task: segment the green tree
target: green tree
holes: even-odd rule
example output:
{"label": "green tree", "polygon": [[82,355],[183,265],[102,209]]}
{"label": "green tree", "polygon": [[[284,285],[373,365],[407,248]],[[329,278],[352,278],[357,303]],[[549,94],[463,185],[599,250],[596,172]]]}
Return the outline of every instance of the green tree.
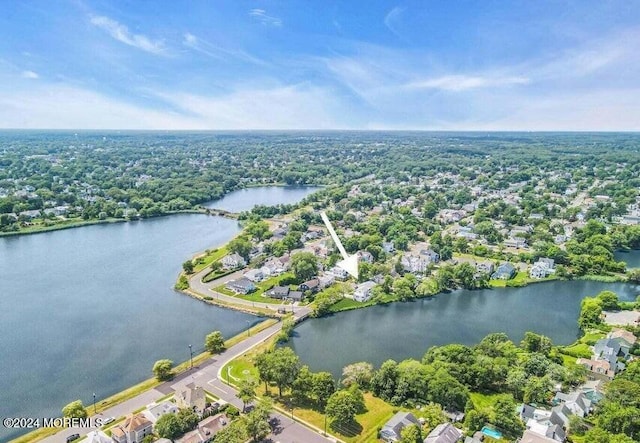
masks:
{"label": "green tree", "polygon": [[243,236],[239,236],[229,242],[227,248],[232,253],[236,253],[243,257],[246,261],[249,259],[249,255],[252,248],[252,244],[250,240]]}
{"label": "green tree", "polygon": [[332,427],[337,428],[350,424],[354,421],[358,407],[357,402],[352,393],[347,390],[341,390],[337,391],[329,397],[325,410],[328,417],[332,420],[331,423]]}
{"label": "green tree", "polygon": [[172,368],[173,370],[173,361],[167,359],[163,359],[155,362],[152,370],[154,374],[159,381],[163,381],[171,379],[173,375]]}
{"label": "green tree", "polygon": [[336,385],[332,375],[328,372],[319,372],[312,375],[312,393],[319,407],[322,409],[324,408],[328,399],[336,390]]}
{"label": "green tree", "polygon": [[188,408],[181,408],[176,415],[180,421],[182,433],[185,433],[192,430],[197,426],[199,419],[198,415],[192,410]]}
{"label": "green tree", "polygon": [[188,260],[184,262],[182,266],[185,273],[186,272],[188,274],[192,274],[194,271],[194,265],[192,261],[190,260]]}
{"label": "green tree", "polygon": [[422,437],[421,426],[414,424],[402,428],[401,432],[401,436],[400,443],[422,443]]}
{"label": "green tree", "polygon": [[66,405],[62,410],[63,417],[68,418],[85,418],[89,416],[81,400],[76,400]]}
{"label": "green tree", "polygon": [[596,298],[588,298],[583,299],[581,303],[581,310],[579,315],[578,324],[581,330],[586,330],[602,323],[602,305],[600,300]]}
{"label": "green tree", "polygon": [[494,405],[494,413],[493,424],[500,427],[508,437],[515,438],[523,433],[524,425],[522,422],[514,412],[517,406],[513,400],[509,397],[503,396],[496,401]]}
{"label": "green tree", "polygon": [[243,412],[247,406],[255,396],[255,390],[257,386],[257,382],[250,378],[244,378],[239,381],[237,396],[243,403]]}
{"label": "green tree", "polygon": [[313,254],[309,252],[302,252],[293,255],[291,261],[291,267],[295,276],[298,281],[305,281],[315,277],[318,273],[318,264],[317,257]]}
{"label": "green tree", "polygon": [[390,401],[394,397],[396,388],[398,381],[398,365],[396,361],[392,360],[387,360],[381,365],[380,369],[376,371],[372,378],[371,385],[374,394],[386,401]]}
{"label": "green tree", "polygon": [[262,402],[244,417],[245,427],[253,442],[258,442],[271,431],[268,420],[269,420],[270,404]]}
{"label": "green tree", "polygon": [[527,331],[522,342],[520,346],[528,352],[537,352],[542,354],[548,356],[553,346],[551,339],[543,335],[542,335]]}
{"label": "green tree", "polygon": [[161,416],[157,421],[154,428],[159,437],[168,439],[172,440],[178,437],[183,434],[183,424],[178,416],[175,414],[168,413]]}
{"label": "green tree", "polygon": [[213,331],[206,336],[205,341],[205,349],[209,352],[213,354],[220,353],[225,350],[225,340],[220,331]]}
{"label": "green tree", "polygon": [[248,440],[249,436],[247,430],[246,423],[242,420],[234,420],[226,427],[221,430],[215,437],[215,443],[244,443]]}
{"label": "green tree", "polygon": [[292,349],[287,347],[279,348],[272,352],[273,380],[277,386],[279,391],[279,396],[282,396],[282,390],[291,386],[296,379],[299,369],[299,359]]}
{"label": "green tree", "polygon": [[620,306],[619,305],[619,300],[617,294],[611,291],[602,291],[597,295],[597,299],[601,302],[602,310],[618,310]]}

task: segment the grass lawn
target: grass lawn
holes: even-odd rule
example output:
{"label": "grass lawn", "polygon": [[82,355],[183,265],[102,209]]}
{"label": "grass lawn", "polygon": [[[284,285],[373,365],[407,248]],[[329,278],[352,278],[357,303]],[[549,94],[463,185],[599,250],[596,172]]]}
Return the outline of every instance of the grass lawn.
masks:
{"label": "grass lawn", "polygon": [[343,311],[360,308],[370,306],[377,304],[373,301],[363,302],[358,302],[352,299],[348,298],[344,298],[330,307],[330,312],[338,312]]}
{"label": "grass lawn", "polygon": [[286,273],[263,281],[256,284],[257,290],[252,293],[244,295],[235,293],[229,290],[223,285],[217,286],[214,290],[226,295],[239,298],[250,301],[262,303],[281,304],[285,303],[281,300],[275,299],[262,295],[274,286],[279,284],[283,280],[293,278],[293,273]]}
{"label": "grass lawn", "polygon": [[585,343],[578,342],[578,343],[562,348],[561,352],[570,356],[577,357],[590,358],[592,354],[590,347]]}
{"label": "grass lawn", "polygon": [[506,394],[502,394],[496,393],[488,394],[476,392],[471,392],[470,397],[476,409],[482,409],[486,408],[493,407],[497,400]]}
{"label": "grass lawn", "polygon": [[211,250],[207,253],[198,257],[194,258],[194,262],[197,261],[201,261],[201,263],[195,264],[194,268],[194,272],[196,273],[211,265],[214,261],[219,260],[229,253],[225,245],[221,247],[216,249]]}

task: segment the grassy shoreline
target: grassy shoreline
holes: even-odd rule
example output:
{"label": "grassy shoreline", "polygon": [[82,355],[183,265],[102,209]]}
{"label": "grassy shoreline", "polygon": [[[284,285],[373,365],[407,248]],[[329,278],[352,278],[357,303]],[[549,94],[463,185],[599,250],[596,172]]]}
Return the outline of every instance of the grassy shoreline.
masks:
{"label": "grassy shoreline", "polygon": [[[131,399],[140,394],[156,387],[164,383],[154,377],[145,380],[96,403],[97,414],[99,414],[109,408]],[[279,319],[269,318],[258,324],[240,332],[234,336],[225,341],[225,347],[229,348],[241,342],[247,338],[260,332],[277,323]],[[38,441],[47,437],[55,434],[61,430],[60,428],[41,428],[23,435],[11,440],[11,443],[25,443]],[[190,359],[175,366],[173,371],[175,377],[189,370],[191,364]],[[196,367],[204,362],[213,355],[206,351],[193,357],[193,365]],[[93,407],[87,407],[87,411],[92,417]]]}

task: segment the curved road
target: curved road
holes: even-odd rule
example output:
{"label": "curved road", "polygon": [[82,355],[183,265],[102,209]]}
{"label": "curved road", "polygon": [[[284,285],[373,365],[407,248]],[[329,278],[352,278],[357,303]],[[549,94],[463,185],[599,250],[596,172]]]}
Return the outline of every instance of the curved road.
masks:
{"label": "curved road", "polygon": [[[279,322],[254,335],[249,337],[218,355],[213,356],[198,367],[192,369],[181,374],[175,378],[120,404],[106,410],[96,416],[104,418],[125,416],[154,402],[158,399],[177,390],[186,384],[193,382],[211,392],[223,400],[242,408],[242,403],[236,396],[236,390],[223,382],[220,374],[223,368],[231,361],[267,340],[280,331],[282,324]],[[313,430],[292,419],[290,415],[283,415],[275,410],[271,415],[278,424],[273,433],[268,436],[265,441],[285,443],[325,443],[336,440],[326,438],[321,435],[322,430]],[[253,302],[230,296],[212,290],[212,287],[217,286],[242,275],[242,271],[236,272],[211,283],[202,283],[201,279],[209,271],[205,269],[191,277],[190,282],[191,289],[203,296],[213,294],[218,298],[227,302],[251,307],[255,306],[275,310],[283,305]],[[68,428],[40,441],[47,443],[66,443],[66,437],[75,433],[85,435],[97,427],[88,428]],[[308,316],[311,310],[308,306],[295,309],[294,318],[298,321]]]}
{"label": "curved road", "polygon": [[[280,304],[255,302],[236,297],[226,295],[214,290],[214,288],[233,280],[240,278],[243,274],[242,270],[238,271],[205,284],[202,280],[206,274],[211,270],[208,267],[190,277],[189,282],[190,289],[202,296],[212,296],[219,300],[223,301],[227,303],[245,306],[249,308],[256,307],[272,310],[276,310],[284,306],[294,306]],[[296,318],[304,318],[311,312],[310,308],[304,306],[296,309]],[[301,313],[304,315],[299,315]]]}

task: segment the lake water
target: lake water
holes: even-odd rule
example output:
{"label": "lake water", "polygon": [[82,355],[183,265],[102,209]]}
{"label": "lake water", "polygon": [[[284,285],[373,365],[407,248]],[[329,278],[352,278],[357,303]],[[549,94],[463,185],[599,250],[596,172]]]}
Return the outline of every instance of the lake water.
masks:
{"label": "lake water", "polygon": [[[135,222],[97,225],[32,235],[0,238],[0,417],[59,417],[62,406],[77,398],[90,405],[94,391],[99,400],[150,377],[153,364],[157,359],[168,358],[178,363],[189,359],[189,343],[195,351],[202,352],[205,334],[219,329],[227,338],[260,321],[257,317],[204,304],[176,292],[172,288],[184,260],[199,251],[226,243],[241,230],[235,220],[196,214],[185,214]],[[233,196],[234,204],[223,204],[231,210],[251,206],[256,202],[265,203],[266,189],[254,188]],[[287,203],[297,202],[306,191],[301,189],[277,188],[278,198]],[[19,434],[0,427],[0,441],[5,441]]]}
{"label": "lake water", "polygon": [[577,325],[581,299],[607,289],[617,292],[621,300],[633,300],[640,292],[640,286],[618,283],[611,284],[586,281],[559,281],[534,284],[526,287],[471,291],[462,290],[412,302],[384,305],[340,313],[326,318],[307,320],[296,328],[290,345],[300,357],[302,362],[309,365],[314,371],[329,371],[339,378],[344,365],[364,360],[378,366],[386,359],[400,360],[412,357],[420,359],[429,347],[451,343],[476,344],[486,335],[493,332],[506,332],[514,341],[519,342],[527,331],[533,331],[547,335],[557,344],[570,344],[580,335]]}
{"label": "lake water", "polygon": [[628,268],[640,268],[640,250],[633,250],[631,251],[618,251],[613,255],[617,261],[622,261],[626,262]]}
{"label": "lake water", "polygon": [[299,202],[308,195],[320,189],[319,187],[307,186],[265,186],[263,187],[255,187],[238,190],[230,193],[221,199],[207,203],[204,206],[236,213],[250,210],[256,205],[260,205],[273,206],[281,204],[291,204]]}

